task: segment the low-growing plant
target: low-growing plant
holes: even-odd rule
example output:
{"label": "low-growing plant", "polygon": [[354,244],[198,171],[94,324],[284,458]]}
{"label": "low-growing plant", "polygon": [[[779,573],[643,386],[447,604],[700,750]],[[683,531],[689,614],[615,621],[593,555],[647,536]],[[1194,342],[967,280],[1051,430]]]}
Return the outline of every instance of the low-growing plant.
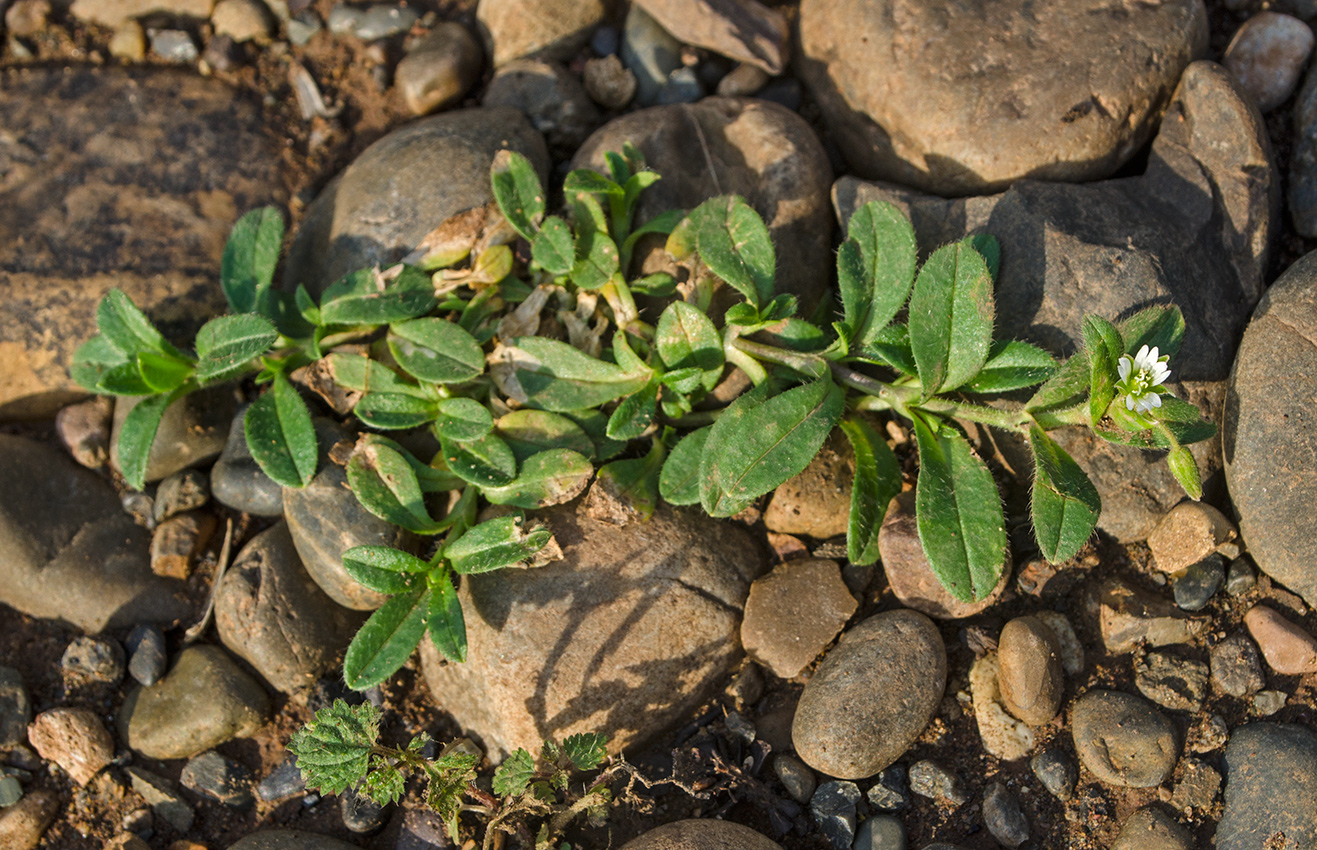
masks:
{"label": "low-growing plant", "polygon": [[[593,733],[571,735],[559,744],[546,739],[537,757],[518,747],[494,772],[489,792],[477,785],[478,750],[455,741],[436,755],[427,755],[435,743],[425,732],[415,736],[402,748],[379,743],[382,711],[368,702],[354,706],[337,699],[331,706],[317,711],[312,721],[293,735],[288,746],[309,789],[338,794],[352,788],[383,806],[403,797],[409,777],[423,777],[426,805],[440,815],[453,841],[458,842],[458,818],[464,812],[474,812],[484,821],[483,848],[493,847],[498,833],[529,832],[536,850],[570,848],[554,843],[570,823],[582,815],[592,824],[602,824],[615,797],[609,783],[625,777],[624,797],[636,781],[645,782],[628,764],[620,760],[600,771],[607,758],[605,736]],[[597,771],[588,783],[579,775]]]}
{"label": "low-growing plant", "polygon": [[[912,224],[891,204],[867,203],[853,214],[835,263],[841,312],[825,301],[810,321],[798,316],[795,296],[774,292],[776,256],[768,228],[743,198],[729,195],[633,224],[640,193],[658,179],[631,146],[607,158],[609,175],[577,169],[563,181],[565,216],[547,214],[546,193],[527,159],[501,152],[490,171],[495,202],[449,219],[400,265],[351,273],[314,298],[303,285],[290,294],[272,287],[283,234],[283,221],[272,208],[249,213],[238,222],[224,252],[220,281],[233,312],[202,327],[193,354],[170,345],[123,293],[111,291],[97,312],[100,334],[79,348],[72,372],[94,392],[142,397],[123,422],[118,455],[125,480],[140,489],[156,428],[167,405],[198,388],[249,376],[268,387],[244,415],[250,453],[270,477],[286,487],[304,487],[316,473],[318,449],[310,411],[294,379],[373,429],[359,440],[346,463],[349,486],[368,511],[419,535],[442,536],[428,559],[394,549],[363,547],[344,552],[344,565],[356,581],[393,597],[370,617],[347,650],[345,679],[358,690],[382,682],[402,665],[425,633],[454,662],[466,658],[465,628],[453,580],[530,559],[551,536],[518,513],[476,524],[480,501],[525,511],[568,502],[597,479],[640,516],[650,516],[659,502],[700,506],[712,517],[732,517],[804,469],[837,427],[855,451],[846,552],[856,565],[876,562],[878,531],[889,502],[902,489],[901,467],[867,414],[886,412],[911,423],[920,462],[915,496],[918,533],[932,570],[958,600],[984,599],[1000,579],[1008,546],[1001,500],[991,473],[956,423],[964,420],[1025,435],[1033,451],[1032,520],[1039,549],[1051,562],[1072,558],[1093,533],[1102,506],[1094,484],[1047,432],[1078,425],[1109,441],[1168,452],[1169,467],[1191,497],[1202,491],[1189,445],[1215,432],[1194,406],[1166,391],[1167,360],[1179,350],[1185,322],[1175,306],[1153,307],[1115,325],[1096,315],[1083,319],[1084,351],[1060,364],[1032,343],[994,339],[994,286],[1000,247],[987,235],[939,247],[920,265]],[[630,277],[633,255],[646,235],[662,237],[679,273]],[[376,431],[428,428],[441,450],[422,458]],[[430,503],[446,492],[452,506],[437,520]],[[718,291],[734,293],[736,304],[714,307]],[[754,386],[732,399],[739,372]],[[642,311],[635,295],[667,300]],[[1036,386],[1026,401],[1008,399]]]}

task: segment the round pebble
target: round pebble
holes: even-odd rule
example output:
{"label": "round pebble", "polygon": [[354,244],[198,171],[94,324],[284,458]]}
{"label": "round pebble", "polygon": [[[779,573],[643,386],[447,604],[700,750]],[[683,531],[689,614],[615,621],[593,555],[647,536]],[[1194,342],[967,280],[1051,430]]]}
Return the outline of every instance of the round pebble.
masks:
{"label": "round pebble", "polygon": [[909,770],[909,783],[911,791],[924,797],[940,802],[945,802],[958,807],[966,802],[967,798],[956,775],[941,765],[929,760],[921,760],[912,765]]}
{"label": "round pebble", "polygon": [[153,685],[161,679],[165,672],[167,660],[164,635],[156,625],[142,624],[133,628],[125,642],[129,658],[128,663],[128,671],[134,680],[145,686]]}
{"label": "round pebble", "polygon": [[21,784],[17,777],[8,774],[0,775],[0,808],[6,808],[15,804],[23,797],[23,789]]}
{"label": "round pebble", "polygon": [[1317,671],[1317,638],[1273,609],[1263,605],[1256,605],[1245,615],[1244,622],[1270,667],[1282,675],[1301,675]]}
{"label": "round pebble", "polygon": [[211,749],[188,760],[182,771],[180,781],[184,787],[207,798],[218,801],[232,808],[245,809],[253,803],[251,775],[247,768]]}
{"label": "round pebble", "polygon": [[998,650],[998,681],[1002,703],[1011,714],[1031,725],[1042,725],[1051,721],[1059,709],[1064,689],[1064,675],[1057,641],[1050,627],[1036,617],[1027,616],[1011,620],[1002,628]]}
{"label": "round pebble", "polygon": [[1266,11],[1253,16],[1240,27],[1225,51],[1222,62],[1252,97],[1261,112],[1267,112],[1287,101],[1297,85],[1314,47],[1314,38],[1311,28],[1302,21],[1289,15]]}
{"label": "round pebble", "polygon": [[1137,811],[1127,819],[1115,841],[1111,846],[1111,850],[1190,850],[1193,846],[1192,837],[1173,817],[1154,807],[1147,807]]}
{"label": "round pebble", "polygon": [[177,514],[203,507],[209,502],[211,493],[209,478],[205,473],[196,469],[187,469],[169,476],[160,482],[157,488],[154,505],[154,518],[157,524]]}
{"label": "round pebble", "polygon": [[463,97],[479,79],[483,63],[483,50],[466,28],[454,22],[443,22],[414,44],[406,56],[397,64],[394,81],[402,92],[410,110],[416,115],[426,114]]}
{"label": "round pebble", "polygon": [[261,0],[218,0],[212,13],[211,21],[216,34],[230,37],[236,43],[251,41],[263,42],[269,39],[272,31],[272,23],[268,9]]}
{"label": "round pebble", "polygon": [[190,34],[181,30],[150,31],[150,48],[152,53],[169,62],[177,64],[191,64],[196,62],[200,55],[199,51]]}
{"label": "round pebble", "polygon": [[1213,554],[1187,568],[1183,574],[1173,578],[1173,592],[1177,606],[1186,611],[1198,611],[1205,607],[1212,597],[1224,584],[1226,563],[1225,558],[1218,554]]}
{"label": "round pebble", "polygon": [[1237,632],[1212,648],[1210,655],[1211,677],[1213,684],[1222,692],[1235,697],[1243,697],[1259,691],[1265,684],[1257,647],[1247,636]]}
{"label": "round pebble", "polygon": [[255,788],[256,796],[266,802],[278,801],[305,791],[305,781],[296,763],[296,757],[289,753],[283,762],[273,770]]}
{"label": "round pebble", "polygon": [[1234,538],[1237,533],[1232,523],[1217,509],[1203,502],[1184,500],[1167,512],[1148,536],[1147,542],[1157,567],[1167,574],[1175,574],[1203,560],[1222,544]]}
{"label": "round pebble", "polygon": [[852,846],[853,850],[907,850],[907,841],[905,831],[900,821],[890,816],[878,816],[866,819],[861,826]]}
{"label": "round pebble", "polygon": [[1065,801],[1071,799],[1078,779],[1078,771],[1073,759],[1066,753],[1056,748],[1038,753],[1031,759],[1030,766],[1034,774],[1047,791],[1060,800]]}
{"label": "round pebble", "polygon": [[1017,799],[1001,782],[992,782],[984,792],[983,807],[984,822],[990,834],[1002,845],[1012,848],[1019,846],[1029,839],[1029,825]]}
{"label": "round pebble", "polygon": [[601,58],[590,59],[586,64],[583,73],[583,85],[589,97],[597,104],[609,110],[618,110],[623,108],[634,98],[637,88],[637,79],[633,72],[622,64],[616,55],[609,55]]}
{"label": "round pebble", "polygon": [[1231,561],[1228,567],[1225,583],[1227,592],[1232,596],[1239,596],[1253,589],[1257,583],[1256,573],[1246,558],[1240,557]]}
{"label": "round pebble", "polygon": [[899,758],[925,729],[942,697],[946,681],[946,653],[939,631],[925,615],[909,610],[895,610],[874,615],[846,632],[836,646],[826,655],[800,697],[792,727],[793,743],[800,758],[813,768],[833,777],[855,779],[870,777]]}
{"label": "round pebble", "polygon": [[124,650],[116,641],[99,637],[83,636],[74,639],[66,649],[61,659],[61,666],[66,674],[101,682],[116,683],[123,678],[125,670]]}
{"label": "round pebble", "polygon": [[817,781],[812,771],[802,761],[788,754],[779,754],[774,759],[773,764],[774,772],[782,783],[791,797],[798,802],[807,803],[815,792]]}
{"label": "round pebble", "polygon": [[1072,734],[1080,760],[1100,781],[1112,785],[1139,788],[1157,786],[1168,778],[1175,765],[1178,753],[1174,727],[1168,718],[1144,698],[1114,691],[1096,690],[1087,693],[1076,702],[1072,714]]}
{"label": "round pebble", "polygon": [[1265,690],[1254,695],[1252,703],[1253,711],[1257,716],[1264,717],[1270,716],[1281,710],[1287,702],[1287,694],[1281,691],[1273,690]]}

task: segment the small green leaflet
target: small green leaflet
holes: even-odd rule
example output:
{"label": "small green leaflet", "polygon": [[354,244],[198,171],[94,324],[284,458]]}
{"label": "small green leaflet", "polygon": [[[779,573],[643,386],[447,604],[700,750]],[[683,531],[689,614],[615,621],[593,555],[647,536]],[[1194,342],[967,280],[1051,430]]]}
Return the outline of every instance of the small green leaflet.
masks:
{"label": "small green leaflet", "polygon": [[[704,440],[700,469],[699,500],[706,514],[713,516],[713,508],[726,498],[722,488],[720,470],[717,461],[721,456],[723,443],[728,436],[739,433],[740,424],[753,411],[764,404],[777,389],[777,384],[770,374],[769,379],[739,396],[723,412],[708,432]],[[681,451],[680,443],[674,455]]]}
{"label": "small green leaflet", "polygon": [[437,417],[439,410],[439,402],[402,393],[369,392],[361,397],[353,409],[356,416],[367,425],[384,430],[401,430],[425,425]]}
{"label": "small green leaflet", "polygon": [[264,312],[262,302],[272,283],[284,235],[284,222],[281,214],[275,207],[265,207],[246,213],[235,223],[223,252],[220,275],[222,288],[232,311],[237,314]]}
{"label": "small green leaflet", "polygon": [[479,439],[490,433],[494,425],[493,419],[488,409],[473,399],[461,397],[440,400],[435,405],[437,415],[432,426],[436,436],[456,441],[466,441]]}
{"label": "small green leaflet", "polygon": [[701,382],[705,390],[712,390],[720,378],[724,367],[724,355],[721,336],[710,318],[695,306],[682,301],[673,301],[661,314],[656,328],[655,342],[664,365],[670,370],[699,367],[703,376]]}
{"label": "small green leaflet", "polygon": [[361,504],[372,514],[393,524],[419,534],[436,534],[445,526],[431,517],[425,505],[424,496],[413,463],[401,446],[386,438],[373,435],[361,441],[347,463],[346,474],[349,485]]}
{"label": "small green leaflet", "polygon": [[432,595],[428,613],[427,631],[435,647],[447,659],[456,663],[465,663],[468,648],[463,611],[447,568],[431,574]]}
{"label": "small green leaflet", "polygon": [[648,384],[652,375],[648,373],[628,373],[617,366],[594,358],[563,342],[541,337],[521,337],[513,340],[505,350],[516,371],[516,376],[531,403],[550,411],[563,412],[593,408],[638,391]]}
{"label": "small green leaflet", "polygon": [[622,186],[599,173],[590,169],[575,169],[568,174],[563,183],[563,192],[566,197],[582,192],[612,196],[621,196],[625,193]]}
{"label": "small green leaflet", "polygon": [[1190,498],[1196,501],[1200,500],[1203,494],[1200,473],[1196,462],[1190,450],[1177,442],[1168,454],[1167,460],[1168,466],[1177,480]]}
{"label": "small green leaflet", "polygon": [[495,795],[504,797],[517,796],[524,792],[534,774],[534,759],[524,748],[518,748],[496,769],[493,779],[492,789]]}
{"label": "small green leaflet", "polygon": [[500,150],[493,159],[490,174],[494,197],[504,217],[520,236],[529,241],[533,240],[545,211],[545,196],[535,169],[526,157],[514,151]]}
{"label": "small green leaflet", "polygon": [[379,325],[399,322],[421,316],[431,311],[435,305],[434,290],[429,275],[413,267],[404,266],[394,279],[386,282],[385,275],[375,269],[365,269],[350,274],[326,289],[321,298],[320,315],[323,323],[329,325]]}
{"label": "small green leaflet", "polygon": [[449,470],[464,481],[482,487],[496,487],[511,483],[517,476],[517,461],[510,447],[497,435],[490,433],[479,439],[459,442],[440,437],[444,462]]}
{"label": "small green leaflet", "polygon": [[1126,346],[1124,353],[1133,355],[1145,344],[1159,349],[1159,353],[1174,359],[1179,352],[1185,331],[1185,321],[1179,308],[1173,305],[1157,305],[1140,311],[1118,325]]}
{"label": "small green leaflet", "polygon": [[481,486],[481,493],[493,504],[506,505],[529,509],[536,509],[564,503],[571,500],[584,491],[594,473],[594,466],[584,455],[568,449],[551,449],[531,456],[522,463],[520,471],[515,480],[503,486]]}
{"label": "small green leaflet", "polygon": [[271,478],[285,487],[301,488],[309,484],[315,474],[318,455],[317,441],[309,410],[297,391],[281,372],[275,374],[272,388],[250,406],[244,418],[244,433],[250,452],[262,470]]}
{"label": "small green leaflet", "polygon": [[926,398],[943,391],[956,389],[975,377],[987,359],[992,339],[994,308],[992,280],[984,260],[976,251],[961,242],[936,250],[917,274],[909,306],[909,333],[913,354]]}
{"label": "small green leaflet", "polygon": [[650,518],[658,506],[659,498],[659,480],[666,453],[661,443],[656,441],[645,457],[611,461],[598,470],[594,487],[601,487],[615,499],[643,518]]}
{"label": "small green leaflet", "polygon": [[[748,411],[743,418],[728,421],[725,414],[713,427],[710,443],[706,447],[704,466],[706,471],[716,471],[719,496],[706,510],[713,517],[731,516],[803,470],[817,453],[844,411],[844,391],[826,375],[820,379],[785,392]],[[709,456],[716,439],[717,454]]]}
{"label": "small green leaflet", "polygon": [[905,302],[915,278],[917,251],[914,230],[906,216],[892,204],[884,202],[869,202],[854,212],[848,224],[848,238],[839,251],[837,263],[839,287],[843,304],[844,320],[853,332],[852,347],[861,347],[873,341],[877,333],[889,324]]}
{"label": "small green leaflet", "polygon": [[1091,536],[1101,512],[1101,501],[1097,490],[1079,465],[1037,426],[1030,427],[1030,440],[1035,466],[1031,510],[1035,534],[1041,552],[1050,563],[1057,563],[1072,558]]}
{"label": "small green leaflet", "polygon": [[497,432],[511,447],[519,463],[523,463],[534,454],[551,449],[560,448],[573,450],[588,458],[594,457],[595,445],[586,433],[577,423],[560,414],[530,409],[523,409],[504,414],[496,423]]}
{"label": "small green leaflet", "polygon": [[172,393],[144,398],[130,410],[123,422],[117,446],[118,462],[121,473],[129,485],[137,490],[143,489],[152,445],[161,420],[167,408],[184,394],[180,390]]}
{"label": "small green leaflet", "polygon": [[855,456],[856,467],[852,487],[847,534],[848,561],[861,566],[875,563],[879,559],[878,538],[883,518],[892,499],[901,492],[902,480],[900,466],[892,452],[880,435],[863,419],[857,417],[844,420],[839,424],[851,445]]}
{"label": "small green leaflet", "polygon": [[287,748],[296,758],[296,764],[306,781],[307,787],[324,793],[339,794],[356,783],[368,771],[370,757],[379,734],[382,711],[369,702],[354,706],[337,698],[331,705],[316,712],[313,721],[292,735]]}
{"label": "small green leaflet", "polygon": [[1057,372],[1057,362],[1045,351],[1024,341],[1013,340],[993,342],[989,357],[982,369],[964,388],[967,392],[980,393],[1005,392],[1028,387],[1044,382]]}
{"label": "small green leaflet", "polygon": [[444,556],[459,575],[473,574],[487,572],[519,563],[531,557],[546,545],[552,536],[548,529],[541,526],[526,529],[523,515],[513,514],[484,522],[474,526],[444,548]]}
{"label": "small green leaflet", "polygon": [[269,320],[255,314],[244,314],[219,317],[208,322],[198,332],[195,343],[198,356],[196,377],[204,384],[228,379],[240,375],[252,360],[267,352],[278,337],[278,332]]}
{"label": "small green leaflet", "polygon": [[127,359],[136,357],[140,352],[149,351],[177,359],[187,361],[186,356],[164,338],[140,309],[120,289],[110,289],[98,305],[97,316],[98,329],[107,342]]}
{"label": "small green leaflet", "polygon": [[194,368],[192,363],[172,357],[159,354],[153,351],[140,351],[136,357],[137,370],[143,381],[152,393],[163,393],[172,391],[183,385],[193,374]]}
{"label": "small green leaflet", "polygon": [[773,297],[776,260],[774,247],[768,230],[761,218],[739,195],[711,198],[691,212],[688,218],[693,222],[700,258],[711,271],[742,294],[750,305],[757,309]]}
{"label": "small green leaflet", "polygon": [[415,383],[405,378],[364,354],[339,353],[331,354],[325,359],[334,382],[347,389],[365,393],[399,394],[410,395],[420,399],[429,399],[430,395]]}
{"label": "small green leaflet", "polygon": [[653,424],[657,411],[657,399],[659,382],[651,381],[648,385],[636,392],[623,398],[610,416],[606,432],[610,439],[626,441],[638,438]]}
{"label": "small green leaflet", "polygon": [[659,490],[663,500],[673,505],[692,505],[700,503],[701,467],[703,454],[713,426],[706,426],[686,435],[669,454],[663,466],[659,480]]}
{"label": "small green leaflet", "polygon": [[100,386],[100,382],[107,373],[113,369],[129,365],[125,356],[102,335],[97,335],[80,345],[75,352],[70,370],[71,377],[81,386],[90,392],[104,391]]}
{"label": "small green leaflet", "polygon": [[391,547],[381,546],[357,546],[342,553],[342,561],[344,568],[353,579],[365,586],[378,592],[390,594],[402,593],[412,589],[415,577],[430,572],[431,565],[414,556]]}
{"label": "small green leaflet", "polygon": [[388,336],[389,351],[404,371],[420,380],[441,384],[458,383],[474,379],[484,372],[485,361],[484,354],[476,340],[466,331],[458,325],[440,318],[420,318],[392,324]]}
{"label": "small green leaflet", "polygon": [[1090,369],[1089,409],[1092,425],[1100,426],[1116,394],[1117,364],[1125,348],[1120,332],[1106,320],[1096,315],[1088,315],[1083,320],[1083,336]]}
{"label": "small green leaflet", "polygon": [[580,733],[569,736],[563,741],[562,752],[577,770],[591,770],[597,768],[607,756],[606,744],[608,739],[601,733]]}
{"label": "small green leaflet", "polygon": [[619,251],[615,243],[605,231],[586,229],[580,233],[577,239],[575,251],[576,259],[571,270],[572,281],[580,288],[588,290],[600,289],[612,279],[620,270],[620,258]]}
{"label": "small green leaflet", "polygon": [[575,263],[575,244],[570,228],[564,220],[556,216],[548,216],[532,242],[532,259],[548,273],[557,276],[566,275],[571,271]]}
{"label": "small green leaflet", "polygon": [[920,539],[931,568],[942,584],[957,599],[967,602],[984,599],[991,593],[1002,573],[1006,549],[1006,538],[1000,497],[988,468],[973,452],[968,443],[957,431],[926,414],[916,413],[913,421],[919,449],[920,469],[916,487],[916,514]]}
{"label": "small green leaflet", "polygon": [[344,657],[344,680],[352,690],[362,691],[385,681],[403,666],[425,633],[432,593],[429,587],[421,587],[392,597],[373,613],[350,642]]}

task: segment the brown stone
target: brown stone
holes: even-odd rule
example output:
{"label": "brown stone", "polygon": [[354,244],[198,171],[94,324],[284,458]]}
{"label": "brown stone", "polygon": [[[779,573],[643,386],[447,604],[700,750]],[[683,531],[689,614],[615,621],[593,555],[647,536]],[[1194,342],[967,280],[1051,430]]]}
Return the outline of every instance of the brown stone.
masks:
{"label": "brown stone", "polygon": [[45,831],[53,821],[60,808],[59,797],[52,791],[42,789],[29,792],[17,803],[0,811],[0,846],[10,850],[36,850]]}
{"label": "brown stone", "polygon": [[1299,675],[1317,672],[1317,638],[1273,609],[1263,605],[1256,605],[1246,614],[1244,622],[1270,667],[1283,675]]}
{"label": "brown stone", "polygon": [[754,830],[736,823],[711,819],[690,819],[667,824],[648,831],[623,846],[622,850],[780,850],[780,845]]}
{"label": "brown stone", "polygon": [[770,531],[825,539],[846,534],[849,519],[851,488],[854,476],[854,454],[849,442],[840,430],[835,430],[805,470],[776,488],[764,514],[764,523]]}
{"label": "brown stone", "polygon": [[107,462],[114,403],[112,397],[98,396],[91,399],[61,408],[56,416],[55,427],[61,442],[78,463],[88,468],[97,469]]}
{"label": "brown stone", "polygon": [[978,614],[996,602],[1005,590],[1010,574],[1009,563],[1003,570],[999,582],[987,597],[976,602],[964,602],[955,598],[942,584],[930,567],[919,538],[915,510],[915,491],[907,491],[895,497],[889,505],[879,535],[879,549],[882,562],[891,590],[903,604],[937,619],[960,619]]}
{"label": "brown stone", "polygon": [[857,604],[844,583],[837,563],[831,560],[810,558],[790,561],[780,565],[751,585],[741,629],[742,644],[750,658],[766,666],[776,675],[785,679],[795,678],[834,639],[857,609]]}
{"label": "brown stone", "polygon": [[708,49],[723,56],[752,65],[771,75],[783,74],[789,55],[789,27],[786,17],[780,12],[753,0],[637,0],[637,5],[680,42]]}
{"label": "brown stone", "polygon": [[1204,559],[1224,543],[1235,538],[1236,531],[1233,525],[1219,510],[1205,503],[1186,500],[1177,505],[1166,514],[1148,537],[1147,542],[1159,569],[1169,574],[1177,573]]}
{"label": "brown stone", "polygon": [[1049,723],[1059,710],[1064,688],[1064,676],[1057,638],[1047,624],[1035,617],[1026,616],[1011,620],[1002,629],[998,648],[999,669],[998,680],[1003,704],[1012,715],[1034,726]]}
{"label": "brown stone", "polygon": [[1107,651],[1114,653],[1130,652],[1141,642],[1156,646],[1190,642],[1205,629],[1206,619],[1188,617],[1173,606],[1171,602],[1131,586],[1119,579],[1113,578],[1104,583],[1097,593],[1101,631]]}
{"label": "brown stone", "polygon": [[79,785],[85,785],[112,760],[114,753],[114,740],[98,716],[87,708],[55,708],[39,714],[28,728],[28,738],[34,748],[43,758],[56,763]]}
{"label": "brown stone", "polygon": [[212,512],[198,510],[177,515],[165,520],[154,531],[151,544],[151,569],[156,575],[169,578],[186,579],[191,574],[192,562],[208,543],[217,526],[217,519]]}

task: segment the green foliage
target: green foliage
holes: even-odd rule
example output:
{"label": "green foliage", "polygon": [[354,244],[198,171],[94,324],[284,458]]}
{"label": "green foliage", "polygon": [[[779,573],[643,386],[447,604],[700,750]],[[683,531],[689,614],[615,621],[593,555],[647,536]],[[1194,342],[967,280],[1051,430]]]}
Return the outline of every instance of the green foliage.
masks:
{"label": "green foliage", "polygon": [[[776,250],[766,225],[745,199],[730,195],[635,222],[640,194],[658,179],[632,145],[606,157],[606,174],[584,169],[566,175],[561,209],[551,209],[535,166],[518,154],[502,151],[491,166],[493,205],[456,216],[424,240],[416,263],[354,271],[315,296],[303,286],[284,294],[272,288],[284,226],[276,210],[257,210],[239,220],[224,254],[220,280],[234,313],[208,322],[195,339],[196,356],[172,345],[122,292],[111,290],[98,310],[98,334],[77,350],[71,373],[92,392],[143,397],[123,424],[118,455],[126,481],[141,487],[155,431],[167,406],[200,387],[249,378],[268,386],[249,408],[243,428],[253,457],[269,476],[286,487],[307,486],[322,455],[310,422],[317,395],[348,405],[365,430],[346,462],[347,484],[370,513],[428,540],[426,560],[401,550],[361,548],[344,553],[344,568],[360,583],[390,597],[353,639],[344,666],[348,683],[361,689],[392,677],[425,634],[452,661],[468,652],[459,589],[470,576],[534,560],[552,536],[517,513],[476,524],[482,503],[531,510],[563,504],[594,484],[640,518],[651,516],[661,502],[700,506],[713,517],[736,515],[804,469],[838,427],[856,454],[847,536],[848,558],[859,565],[877,561],[877,534],[889,502],[902,488],[902,469],[875,415],[913,422],[920,471],[915,486],[919,537],[934,573],[960,599],[981,599],[997,584],[1006,559],[1005,521],[994,478],[956,423],[970,421],[1027,436],[1034,451],[1032,521],[1041,552],[1052,561],[1072,557],[1089,538],[1101,512],[1096,490],[1047,432],[1075,425],[1113,442],[1167,452],[1170,469],[1192,497],[1202,493],[1198,472],[1187,447],[1215,430],[1191,404],[1159,390],[1160,407],[1137,411],[1117,378],[1118,364],[1145,344],[1174,357],[1186,328],[1174,306],[1153,306],[1115,325],[1095,315],[1084,319],[1082,354],[1060,363],[1028,341],[994,339],[994,279],[1002,264],[1001,245],[984,233],[936,248],[921,265],[914,229],[898,207],[870,202],[854,212],[836,258],[839,310],[799,317],[795,297],[775,292]],[[635,277],[631,257],[645,235],[665,236],[673,272]],[[427,429],[440,449],[421,458],[415,436],[389,439],[376,432]],[[746,393],[728,392],[737,369],[755,385]],[[1034,389],[1024,403],[999,395]]]}

